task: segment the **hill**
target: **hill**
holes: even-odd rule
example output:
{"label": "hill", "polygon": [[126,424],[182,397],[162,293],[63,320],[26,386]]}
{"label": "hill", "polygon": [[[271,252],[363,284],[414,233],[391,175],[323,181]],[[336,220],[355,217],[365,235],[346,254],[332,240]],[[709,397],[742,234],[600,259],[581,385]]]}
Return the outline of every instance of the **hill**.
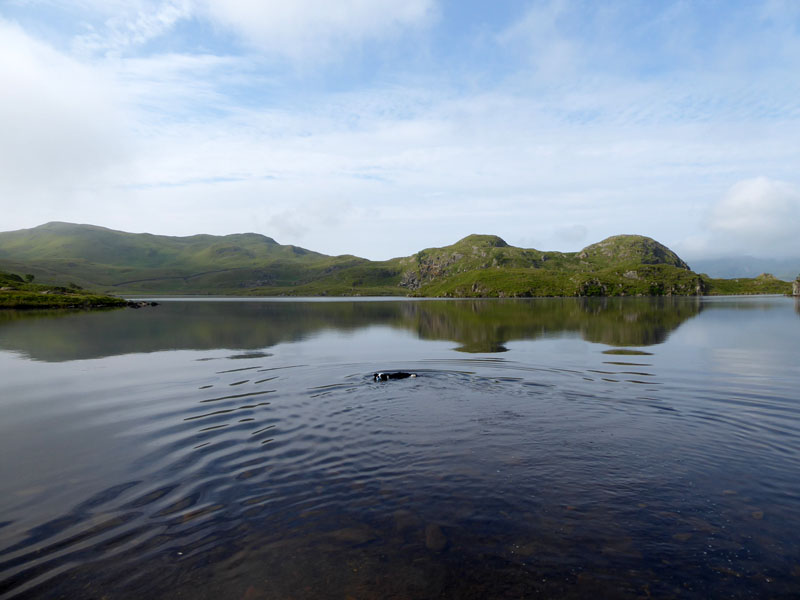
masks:
{"label": "hill", "polygon": [[695,295],[705,293],[709,283],[690,270],[682,260],[665,246],[650,238],[636,235],[614,236],[575,253],[550,252],[512,247],[496,236],[471,235],[450,246],[427,249],[398,262],[403,269],[400,285],[416,295],[458,297],[602,296],[637,295]]}
{"label": "hill", "polygon": [[[343,269],[358,274],[359,267],[369,265],[371,273],[376,263],[352,256],[331,257],[293,245],[281,245],[271,238],[255,233],[236,234],[224,236],[202,235],[179,237],[127,233],[95,226],[53,222],[31,229],[0,233],[0,268],[34,274],[37,279],[66,284],[70,283],[114,293],[242,293],[256,289],[268,289],[280,293],[320,281],[323,288],[341,286],[338,275]],[[373,279],[365,273],[360,277],[366,288]],[[386,277],[382,276],[377,288],[382,287]],[[319,286],[307,293],[319,293]],[[376,293],[389,293],[383,289],[375,289]]]}
{"label": "hill", "polygon": [[716,293],[789,293],[790,283],[763,279],[717,280],[696,273],[670,249],[649,237],[634,235],[613,236],[577,252],[565,253],[513,247],[495,235],[470,235],[449,246],[425,249],[411,256],[375,262],[351,255],[329,256],[293,245],[283,245],[270,238],[256,233],[178,237],[128,233],[95,226],[53,222],[31,229],[0,233],[0,269],[34,275],[36,279],[58,285],[88,288],[116,294],[211,294],[311,296],[318,295],[396,295],[470,297],[689,295]]}

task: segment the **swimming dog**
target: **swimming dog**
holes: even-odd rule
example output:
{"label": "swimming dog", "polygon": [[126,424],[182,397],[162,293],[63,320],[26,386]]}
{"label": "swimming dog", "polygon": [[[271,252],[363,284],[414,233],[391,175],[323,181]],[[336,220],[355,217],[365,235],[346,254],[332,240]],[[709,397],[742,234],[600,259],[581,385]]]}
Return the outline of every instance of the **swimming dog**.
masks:
{"label": "swimming dog", "polygon": [[378,381],[385,381],[393,379],[398,379],[413,378],[418,375],[411,373],[402,372],[384,373],[380,372],[373,374],[373,380],[377,382]]}

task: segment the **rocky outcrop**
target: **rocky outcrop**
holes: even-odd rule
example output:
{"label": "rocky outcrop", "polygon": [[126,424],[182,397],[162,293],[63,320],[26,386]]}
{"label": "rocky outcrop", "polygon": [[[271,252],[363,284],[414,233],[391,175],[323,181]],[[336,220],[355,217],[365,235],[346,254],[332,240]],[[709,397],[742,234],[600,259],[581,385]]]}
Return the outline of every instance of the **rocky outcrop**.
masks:
{"label": "rocky outcrop", "polygon": [[[411,266],[403,272],[399,285],[410,290],[418,290],[424,284],[463,270],[488,268],[501,266],[495,253],[500,249],[510,247],[502,238],[492,235],[485,235],[473,234],[462,239],[454,245],[442,248],[432,248],[421,251],[414,255],[401,261],[402,266]],[[452,268],[458,263],[462,263],[461,268]]]}
{"label": "rocky outcrop", "polygon": [[792,292],[793,296],[800,296],[800,274],[793,283],[792,286]]}
{"label": "rocky outcrop", "polygon": [[419,289],[422,284],[447,275],[449,272],[449,268],[463,258],[463,254],[459,253],[431,255],[424,251],[417,254],[417,261],[416,269],[409,270],[403,273],[400,283],[401,286],[413,290]]}

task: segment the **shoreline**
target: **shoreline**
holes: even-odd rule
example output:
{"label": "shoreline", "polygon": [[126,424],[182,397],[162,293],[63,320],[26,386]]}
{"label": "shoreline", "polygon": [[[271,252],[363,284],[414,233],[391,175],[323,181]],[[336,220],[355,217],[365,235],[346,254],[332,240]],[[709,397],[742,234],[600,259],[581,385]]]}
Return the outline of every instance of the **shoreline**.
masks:
{"label": "shoreline", "polygon": [[36,292],[15,292],[12,299],[8,292],[0,292],[0,310],[95,310],[121,308],[140,308],[157,306],[159,301],[215,301],[224,302],[228,301],[323,302],[349,301],[372,302],[450,300],[519,300],[589,298],[601,299],[618,298],[693,298],[798,297],[791,294],[773,293],[705,294],[690,295],[667,294],[659,295],[607,295],[537,296],[397,296],[391,295],[373,296],[351,295],[251,295],[199,294],[186,295],[174,294],[138,294],[121,297],[98,294],[71,294],[59,292],[50,293]]}

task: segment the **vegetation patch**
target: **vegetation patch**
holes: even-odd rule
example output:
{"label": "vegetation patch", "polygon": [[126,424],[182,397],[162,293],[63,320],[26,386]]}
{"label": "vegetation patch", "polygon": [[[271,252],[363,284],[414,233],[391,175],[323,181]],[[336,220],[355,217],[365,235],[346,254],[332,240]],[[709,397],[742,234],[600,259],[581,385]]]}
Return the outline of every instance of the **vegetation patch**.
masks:
{"label": "vegetation patch", "polygon": [[84,290],[75,284],[71,284],[69,287],[40,285],[32,283],[35,277],[31,275],[19,275],[0,271],[0,309],[62,308],[94,308],[119,307],[127,305],[126,299],[92,293]]}
{"label": "vegetation patch", "polygon": [[707,292],[710,295],[743,295],[766,294],[790,294],[792,291],[792,283],[778,279],[772,275],[766,273],[753,278],[717,279],[713,279],[704,275],[702,276],[706,282]]}

